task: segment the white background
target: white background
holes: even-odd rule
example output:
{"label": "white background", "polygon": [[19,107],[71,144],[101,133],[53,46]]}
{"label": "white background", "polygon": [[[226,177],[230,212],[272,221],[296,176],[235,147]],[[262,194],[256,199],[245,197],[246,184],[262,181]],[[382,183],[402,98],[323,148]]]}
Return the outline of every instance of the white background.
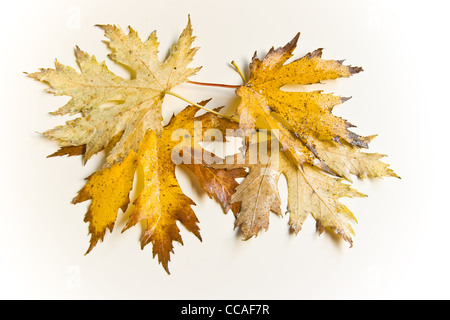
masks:
{"label": "white background", "polygon": [[[234,1],[170,1],[17,1],[1,4],[1,56],[0,132],[2,140],[0,163],[0,298],[59,299],[376,299],[450,298],[449,257],[448,161],[449,75],[448,9],[443,1]],[[197,183],[183,172],[178,172],[183,190],[196,202],[203,243],[181,227],[184,246],[176,244],[168,275],[152,256],[150,245],[141,251],[139,240],[141,232],[138,226],[121,234],[125,219],[120,215],[114,231],[88,255],[84,255],[88,245],[87,224],[82,221],[88,204],[71,205],[71,200],[83,185],[83,180],[97,168],[96,159],[83,167],[79,158],[45,158],[56,149],[56,144],[41,137],[38,133],[63,123],[65,119],[47,115],[67,101],[68,97],[55,97],[44,92],[45,86],[26,77],[23,72],[35,72],[40,67],[53,67],[54,59],[75,67],[74,50],[75,45],[104,61],[108,52],[102,31],[94,24],[132,25],[144,39],[156,28],[161,43],[160,48],[162,58],[186,24],[190,13],[199,51],[192,66],[204,65],[193,80],[237,84],[241,81],[229,64],[233,59],[244,69],[256,49],[261,57],[273,46],[282,46],[298,32],[302,32],[295,58],[320,47],[324,47],[324,59],[346,59],[346,63],[363,67],[365,71],[349,79],[342,79],[322,85],[322,90],[353,98],[336,109],[336,113],[357,125],[359,134],[378,134],[369,150],[390,155],[385,160],[403,178],[356,182],[356,187],[370,197],[345,201],[358,219],[354,248],[328,234],[317,235],[313,219],[308,219],[298,237],[288,233],[287,217],[272,216],[269,230],[246,242],[241,241],[233,230],[234,216],[223,214],[218,204],[201,193]],[[212,97],[212,106],[236,104],[233,90],[182,85],[174,91],[197,101]],[[169,97],[164,106],[166,120],[185,105]],[[107,61],[113,71],[126,76],[121,69]]]}

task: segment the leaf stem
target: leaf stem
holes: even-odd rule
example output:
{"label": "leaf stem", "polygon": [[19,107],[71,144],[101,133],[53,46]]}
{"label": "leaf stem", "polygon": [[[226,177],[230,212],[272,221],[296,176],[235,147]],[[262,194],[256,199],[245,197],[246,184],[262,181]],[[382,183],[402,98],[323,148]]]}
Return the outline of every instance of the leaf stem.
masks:
{"label": "leaf stem", "polygon": [[163,93],[171,95],[184,101],[192,105],[202,109],[213,114],[217,115],[221,117],[229,120],[235,122],[239,122],[239,120],[233,118],[222,114],[210,109],[193,102],[173,92],[167,90]]}
{"label": "leaf stem", "polygon": [[187,83],[198,85],[207,86],[221,87],[226,88],[238,88],[241,86],[239,85],[232,85],[224,84],[210,83],[202,82],[192,81],[188,80]]}
{"label": "leaf stem", "polygon": [[233,67],[234,67],[241,77],[244,83],[248,82],[247,81],[243,73],[234,60],[231,63]]}
{"label": "leaf stem", "polygon": [[[198,85],[206,86],[210,86],[228,88],[238,89],[241,85],[236,85],[222,84],[216,83],[200,82],[188,80],[187,83]],[[243,73],[234,60],[231,63],[242,79],[245,84],[247,81]]]}

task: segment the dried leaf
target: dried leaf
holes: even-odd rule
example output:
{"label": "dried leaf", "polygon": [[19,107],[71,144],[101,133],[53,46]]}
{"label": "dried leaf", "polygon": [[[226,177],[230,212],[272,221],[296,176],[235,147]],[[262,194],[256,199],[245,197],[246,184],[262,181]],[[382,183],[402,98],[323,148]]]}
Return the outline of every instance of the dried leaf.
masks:
{"label": "dried leaf", "polygon": [[145,222],[145,229],[141,239],[141,247],[144,248],[148,243],[152,243],[153,255],[158,255],[158,260],[169,274],[168,263],[170,259],[170,254],[173,250],[173,240],[183,244],[177,222],[178,221],[189,231],[201,240],[197,218],[191,206],[196,204],[183,193],[175,175],[175,165],[171,160],[171,149],[166,137],[171,133],[170,126],[163,132],[160,140],[154,132],[149,131],[142,142],[138,154],[138,166],[143,171],[144,186],[134,203],[134,207],[130,214],[129,219],[124,229],[125,230],[141,222]]}
{"label": "dried leaf", "polygon": [[104,62],[100,64],[96,58],[76,48],[76,59],[81,72],[55,61],[55,69],[43,69],[28,76],[37,80],[45,82],[50,86],[49,91],[57,95],[67,95],[73,97],[68,103],[52,114],[71,115],[79,114],[82,116],[43,133],[46,137],[57,141],[61,147],[86,146],[84,156],[86,161],[93,155],[106,148],[113,138],[120,134],[120,139],[108,153],[104,167],[108,167],[123,160],[132,149],[135,153],[147,130],[151,130],[160,135],[162,131],[162,117],[161,108],[165,92],[182,83],[197,72],[199,68],[192,69],[187,67],[198,48],[190,48],[193,40],[191,23],[189,19],[187,26],[171,50],[167,59],[162,62],[158,59],[158,43],[155,31],[144,43],[130,26],[128,35],[120,27],[109,25],[100,26],[109,40],[108,44],[112,52],[109,56],[112,60],[124,66],[131,71],[132,76],[129,80],[118,76],[109,70]]}
{"label": "dried leaf", "polygon": [[84,221],[89,223],[90,245],[86,253],[90,252],[99,240],[103,240],[106,230],[112,231],[116,220],[119,208],[125,212],[130,201],[129,194],[132,187],[137,164],[136,154],[132,150],[122,163],[117,163],[110,167],[99,171],[90,176],[87,183],[79,192],[72,202],[74,204],[90,200],[92,200],[85,217]]}
{"label": "dried leaf", "polygon": [[334,141],[327,141],[315,140],[314,148],[321,159],[326,163],[333,172],[351,182],[351,175],[355,175],[359,178],[363,179],[364,178],[399,177],[394,171],[389,168],[389,165],[378,160],[386,156],[384,155],[376,153],[369,153],[361,152],[359,148],[345,143],[339,144]]}
{"label": "dried leaf", "polygon": [[[305,86],[343,77],[347,77],[360,72],[362,68],[343,65],[342,61],[325,60],[321,58],[322,49],[315,50],[301,58],[285,64],[292,55],[299,37],[298,33],[291,42],[280,48],[270,50],[261,62],[255,54],[250,65],[250,76],[247,82],[235,91],[241,99],[236,112],[240,115],[240,127],[247,135],[254,130],[258,121],[264,120],[271,131],[272,137],[278,140],[281,148],[279,153],[272,153],[271,165],[263,165],[257,160],[240,166],[235,164],[227,167],[234,168],[246,166],[250,168],[250,173],[236,189],[236,193],[231,197],[231,204],[242,200],[241,210],[237,215],[236,225],[241,227],[245,239],[256,236],[260,230],[268,228],[270,212],[281,213],[277,182],[280,174],[286,175],[288,183],[288,211],[290,215],[289,223],[294,232],[298,233],[306,217],[310,214],[315,218],[319,232],[329,227],[351,244],[354,233],[350,223],[357,221],[349,209],[338,201],[340,197],[360,197],[364,195],[344,184],[341,177],[351,181],[351,175],[356,175],[361,178],[390,176],[398,177],[387,165],[379,160],[384,155],[360,152],[360,148],[366,148],[374,136],[362,137],[348,129],[354,125],[332,114],[333,107],[349,99],[318,91],[288,92],[283,90],[282,86],[294,84]],[[273,160],[279,156],[279,167],[273,165]],[[271,168],[268,175],[260,174],[267,167]],[[228,166],[215,166],[215,168],[225,168]]]}
{"label": "dried leaf", "polygon": [[[283,64],[291,57],[299,37],[298,33],[288,44],[276,50],[272,48],[261,62],[255,54],[250,65],[250,77],[246,84],[237,89],[236,93],[242,99],[237,111],[240,116],[240,125],[243,130],[255,129],[255,125],[258,117],[263,117],[268,123],[271,129],[279,129],[278,138],[282,146],[289,151],[290,155],[301,164],[306,163],[314,164],[314,150],[307,151],[305,147],[310,146],[310,140],[317,135],[322,139],[333,140],[343,139],[349,143],[361,147],[367,147],[368,140],[348,130],[352,125],[346,121],[333,115],[331,111],[335,105],[342,103],[346,99],[319,91],[305,92],[287,92],[282,90],[283,86],[292,84],[305,85],[314,84],[324,80],[328,80],[350,76],[361,71],[360,67],[344,66],[341,61],[326,60],[321,59],[322,49],[319,49],[285,65]],[[277,116],[283,118],[292,129],[292,133],[279,124]],[[327,168],[322,165],[322,169]]]}
{"label": "dried leaf", "polygon": [[270,163],[265,164],[260,164],[252,166],[249,173],[241,184],[236,189],[230,200],[232,204],[241,202],[241,210],[236,216],[235,227],[239,227],[243,234],[243,239],[247,240],[259,233],[262,229],[267,230],[269,225],[269,219],[271,211],[281,215],[281,202],[278,190],[278,181],[280,176],[280,172],[273,170]]}
{"label": "dried leaf", "polygon": [[288,211],[290,215],[289,223],[292,229],[295,233],[299,232],[303,223],[310,213],[316,221],[317,230],[321,233],[327,227],[333,230],[352,245],[354,233],[351,223],[356,221],[356,219],[351,211],[344,205],[338,202],[339,198],[344,197],[364,197],[365,195],[353,189],[347,184],[342,183],[341,179],[332,177],[310,165],[306,164],[301,168],[292,163],[283,153],[280,158],[280,171],[284,173],[286,177],[288,185]]}
{"label": "dried leaf", "polygon": [[[177,146],[185,147],[190,158],[195,152],[208,153],[198,144],[207,130],[212,129],[225,133],[228,128],[236,127],[236,125],[213,114],[205,114],[196,118],[199,107],[189,106],[172,118],[168,125],[164,127],[160,138],[154,132],[149,130],[140,144],[137,155],[132,151],[122,163],[116,163],[112,167],[103,169],[97,172],[90,178],[88,183],[79,193],[78,197],[74,199],[74,203],[92,199],[85,221],[89,223],[89,228],[91,235],[91,242],[88,252],[97,244],[98,240],[102,240],[107,229],[112,231],[119,207],[125,212],[129,200],[128,196],[132,188],[134,175],[137,170],[143,186],[132,206],[124,231],[139,223],[144,223],[144,230],[141,240],[141,248],[152,242],[153,255],[158,257],[165,270],[169,273],[168,265],[173,248],[173,241],[183,243],[177,221],[201,240],[197,218],[191,206],[196,204],[186,196],[179,185],[175,173],[176,165],[172,158]],[[201,185],[210,197],[214,196],[225,209],[239,210],[240,204],[229,205],[229,200],[235,188],[238,184],[235,179],[246,175],[246,171],[242,169],[228,170],[208,168],[202,164],[187,163],[188,168],[199,174]],[[180,142],[174,134],[178,129],[187,134]],[[203,101],[200,105],[205,105],[208,101]],[[195,126],[202,123],[201,127]]]}
{"label": "dried leaf", "polygon": [[[198,48],[191,47],[194,40],[190,20],[164,61],[158,59],[159,44],[154,31],[144,43],[131,27],[127,34],[117,26],[101,25],[108,40],[109,58],[130,71],[130,78],[123,78],[110,71],[107,66],[77,47],[75,53],[80,72],[55,60],[55,69],[43,69],[28,76],[50,85],[48,91],[54,94],[72,96],[71,100],[52,114],[79,116],[43,134],[58,142],[60,149],[48,157],[82,155],[85,161],[102,150],[105,154],[106,160],[100,170],[91,175],[72,203],[91,201],[85,220],[89,225],[90,242],[87,254],[103,239],[107,230],[113,231],[119,209],[130,214],[122,231],[142,223],[141,248],[152,243],[153,253],[169,274],[168,264],[176,242],[183,243],[178,223],[201,240],[197,217],[191,206],[196,204],[185,195],[178,182],[175,172],[176,165],[185,165],[196,177],[208,196],[217,199],[225,212],[232,210],[236,217],[235,226],[241,230],[244,241],[258,235],[261,230],[268,230],[271,211],[282,216],[281,202],[278,186],[280,175],[285,174],[288,185],[288,201],[289,225],[295,233],[299,232],[306,218],[311,215],[315,218],[318,232],[331,228],[352,246],[354,234],[352,226],[356,219],[351,211],[338,200],[343,197],[363,197],[363,194],[351,188],[343,179],[350,181],[353,174],[362,179],[387,176],[398,177],[381,159],[382,154],[361,152],[361,148],[367,148],[374,136],[363,137],[349,130],[354,125],[332,114],[333,107],[349,99],[332,94],[307,90],[308,85],[350,76],[360,72],[362,68],[343,65],[343,61],[323,60],[321,48],[288,63],[298,42],[299,34],[283,47],[270,50],[262,61],[255,54],[250,65],[250,78],[235,91],[241,100],[237,108],[239,125],[219,115],[220,108],[200,116],[195,115],[208,101],[186,108],[171,118],[169,124],[163,127],[161,107],[166,93],[189,101],[169,90],[187,80],[201,68],[188,68]],[[229,129],[242,129],[247,149],[244,156],[238,155],[226,159],[225,163],[212,165],[207,159],[218,159],[215,155],[203,149],[200,143],[214,128],[213,136],[224,143]],[[272,146],[265,161],[249,152],[253,146],[263,147],[260,131],[252,143],[249,134],[262,127],[269,129],[270,136],[265,141]],[[136,199],[130,204],[130,194],[136,176],[140,187],[136,192]],[[284,86],[293,84],[302,86],[300,91],[288,92]],[[225,85],[210,84],[214,86],[234,87]],[[239,185],[237,178],[244,178]]]}
{"label": "dried leaf", "polygon": [[217,199],[221,205],[226,214],[230,209],[235,215],[240,211],[241,206],[240,202],[235,202],[231,203],[231,198],[234,193],[236,188],[240,184],[235,180],[239,178],[244,178],[247,174],[246,170],[242,168],[228,170],[222,169],[216,169],[209,167],[205,164],[192,164],[185,164],[195,175],[198,179],[200,184],[209,196],[211,198]]}

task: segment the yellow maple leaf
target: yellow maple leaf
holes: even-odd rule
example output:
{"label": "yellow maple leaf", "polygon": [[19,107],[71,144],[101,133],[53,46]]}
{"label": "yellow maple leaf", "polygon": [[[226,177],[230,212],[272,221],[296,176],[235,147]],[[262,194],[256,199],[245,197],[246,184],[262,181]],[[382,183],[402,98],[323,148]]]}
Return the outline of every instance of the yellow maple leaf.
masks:
{"label": "yellow maple leaf", "polygon": [[125,212],[130,201],[129,194],[132,188],[137,164],[136,154],[132,150],[127,157],[120,163],[116,163],[110,167],[96,172],[87,178],[88,182],[79,192],[72,202],[74,204],[90,200],[92,200],[84,221],[89,223],[89,233],[91,236],[89,248],[86,253],[89,253],[95,246],[99,240],[103,240],[106,230],[113,231],[119,208]]}
{"label": "yellow maple leaf", "polygon": [[[88,223],[91,237],[88,253],[103,238],[107,229],[112,231],[119,209],[126,210],[129,203],[129,194],[132,188],[135,175],[141,180],[137,185],[142,185],[141,190],[137,190],[137,197],[130,208],[128,220],[123,231],[141,223],[145,226],[141,240],[142,249],[151,242],[154,254],[169,274],[168,265],[173,248],[173,241],[183,243],[177,221],[201,240],[197,217],[191,206],[196,204],[185,195],[178,182],[175,173],[176,164],[173,158],[174,153],[179,151],[178,147],[184,147],[190,157],[198,152],[207,153],[199,144],[206,131],[210,129],[219,130],[225,138],[226,130],[238,126],[225,119],[210,113],[195,117],[198,107],[190,106],[181,111],[164,127],[160,137],[152,130],[148,131],[141,142],[137,154],[132,150],[122,163],[116,163],[93,174],[73,202],[77,203],[88,200],[92,200],[85,218]],[[243,177],[247,174],[243,169],[226,170],[209,168],[200,163],[191,162],[184,164],[198,176],[201,185],[210,197],[215,197],[221,204],[225,210],[231,209],[235,212],[239,210],[240,204],[230,205],[229,200],[237,184],[234,178]],[[175,134],[176,130],[183,130],[187,136],[180,141]],[[196,122],[201,124],[200,130],[196,130]],[[67,154],[63,148],[58,155]],[[199,104],[204,105],[206,101]]]}
{"label": "yellow maple leaf", "polygon": [[365,195],[350,187],[350,185],[343,183],[340,178],[333,177],[306,163],[301,169],[291,161],[283,152],[280,156],[280,170],[286,177],[288,188],[288,202],[289,224],[295,233],[299,232],[305,219],[311,214],[316,221],[316,227],[319,233],[323,232],[328,227],[352,245],[353,241],[354,231],[351,224],[358,221],[350,210],[344,205],[337,200],[343,197],[364,197]]}
{"label": "yellow maple leaf", "polygon": [[[249,167],[250,171],[231,198],[229,204],[241,203],[241,209],[236,215],[236,226],[241,228],[244,241],[256,235],[263,229],[267,230],[269,223],[270,211],[280,215],[281,211],[278,188],[279,177],[284,173],[288,183],[288,211],[290,215],[289,224],[294,232],[298,233],[306,217],[311,214],[314,218],[319,232],[327,228],[333,230],[352,245],[354,233],[351,224],[357,220],[350,210],[338,201],[340,197],[358,197],[365,196],[341,181],[343,177],[351,182],[351,174],[360,178],[389,176],[398,177],[385,163],[378,160],[385,155],[360,152],[360,148],[366,148],[374,136],[362,137],[347,129],[354,126],[332,114],[333,107],[349,99],[318,91],[304,92],[287,92],[281,88],[286,85],[296,84],[305,86],[342,77],[349,77],[354,74],[360,72],[362,68],[343,65],[342,61],[325,60],[321,58],[322,49],[315,50],[301,58],[286,64],[296,46],[299,37],[298,33],[290,42],[283,47],[276,49],[272,48],[262,60],[254,56],[250,65],[250,76],[246,83],[237,89],[236,93],[241,99],[236,111],[240,116],[240,127],[247,135],[257,128],[257,123],[265,122],[273,138],[278,140],[281,149],[271,154],[272,161],[261,164],[258,159],[249,159],[247,145],[246,164],[234,164],[228,168]],[[219,165],[214,168],[223,168],[227,166]]]}
{"label": "yellow maple leaf", "polygon": [[[326,60],[321,59],[322,50],[319,49],[285,65],[284,63],[290,58],[299,38],[299,33],[287,44],[276,50],[272,48],[262,61],[255,54],[250,65],[250,76],[246,84],[237,89],[236,93],[242,100],[236,111],[240,116],[240,125],[243,130],[255,129],[257,118],[264,118],[272,129],[278,129],[278,138],[281,144],[289,151],[291,156],[301,164],[305,162],[313,164],[314,156],[304,148],[311,147],[311,141],[312,137],[318,136],[322,139],[343,139],[352,145],[367,147],[368,140],[348,130],[352,125],[346,121],[332,114],[332,108],[347,99],[318,91],[306,92],[287,92],[280,89],[284,86],[292,84],[307,85],[317,83],[321,81],[350,76],[361,71],[360,67],[344,66],[341,61]],[[277,116],[283,118],[291,128],[291,132],[280,124]]]}
{"label": "yellow maple leaf", "polygon": [[136,31],[130,27],[127,35],[120,27],[109,25],[100,25],[109,41],[108,45],[112,52],[109,56],[112,60],[131,71],[131,77],[127,79],[120,77],[109,70],[104,62],[100,64],[96,58],[76,48],[76,60],[81,72],[55,61],[55,69],[44,69],[29,75],[34,79],[45,82],[50,86],[49,91],[57,95],[67,95],[73,97],[68,103],[52,114],[71,115],[80,114],[81,116],[44,133],[46,137],[57,141],[61,147],[74,147],[85,146],[84,158],[85,162],[93,155],[106,148],[113,138],[120,134],[120,138],[108,152],[104,168],[123,160],[131,150],[137,153],[139,144],[148,130],[152,130],[159,136],[162,132],[162,117],[161,108],[166,91],[186,81],[201,68],[187,68],[198,48],[191,48],[193,40],[190,18],[187,26],[171,49],[169,55],[164,61],[160,61],[157,55],[159,42],[154,31],[145,42],[141,41]]}
{"label": "yellow maple leaf", "polygon": [[168,273],[168,264],[173,247],[172,241],[182,242],[179,229],[176,224],[177,221],[181,222],[187,229],[201,239],[197,224],[198,220],[191,206],[196,204],[183,193],[175,175],[175,164],[172,157],[174,148],[180,142],[173,139],[173,132],[178,129],[186,130],[189,134],[189,139],[183,139],[189,147],[193,147],[194,137],[194,115],[199,109],[195,107],[188,107],[174,117],[164,129],[160,139],[153,132],[149,132],[144,139],[138,153],[138,164],[143,173],[144,187],[136,200],[128,221],[125,230],[143,220],[146,225],[144,233],[141,239],[141,247],[145,247],[148,243],[152,243],[153,251]]}

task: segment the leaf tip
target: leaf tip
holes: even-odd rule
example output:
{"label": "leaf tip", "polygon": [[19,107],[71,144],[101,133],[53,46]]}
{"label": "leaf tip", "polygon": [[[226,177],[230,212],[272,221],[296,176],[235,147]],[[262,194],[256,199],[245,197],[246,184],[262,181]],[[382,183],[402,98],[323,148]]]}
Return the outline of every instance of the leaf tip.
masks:
{"label": "leaf tip", "polygon": [[340,97],[341,103],[343,103],[351,99],[353,97],[351,96],[349,97]]}
{"label": "leaf tip", "polygon": [[321,58],[323,52],[323,48],[319,48],[315,50],[314,51],[307,54],[306,56],[308,59],[312,59],[318,57],[316,58]]}
{"label": "leaf tip", "polygon": [[364,71],[362,67],[349,67],[349,71],[351,75],[356,74],[360,72]]}

